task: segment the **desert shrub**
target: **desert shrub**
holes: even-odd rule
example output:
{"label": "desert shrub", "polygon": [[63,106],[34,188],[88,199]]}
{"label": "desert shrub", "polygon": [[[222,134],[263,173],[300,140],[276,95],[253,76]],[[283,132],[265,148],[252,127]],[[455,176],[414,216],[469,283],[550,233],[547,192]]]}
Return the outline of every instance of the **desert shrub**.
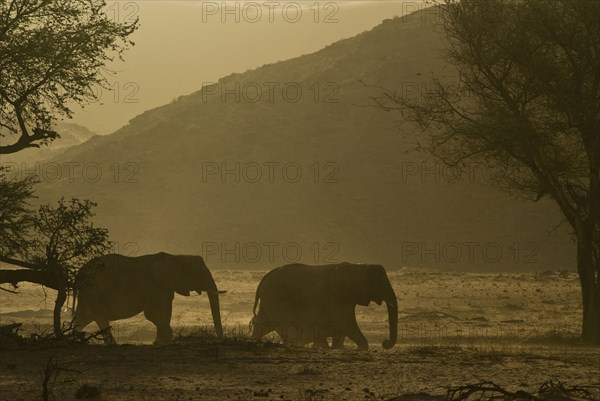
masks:
{"label": "desert shrub", "polygon": [[103,340],[104,332],[100,330],[92,333],[74,331],[71,323],[62,325],[61,335],[58,337],[52,328],[45,328],[40,325],[34,326],[33,330],[22,330],[22,323],[14,323],[0,326],[0,350],[20,348],[28,347],[33,348],[47,348],[84,345],[101,343]]}
{"label": "desert shrub", "polygon": [[553,401],[557,400],[568,401],[598,401],[588,387],[576,386],[571,387],[557,380],[550,380],[541,385],[536,394],[530,393],[524,390],[518,390],[514,392],[507,390],[492,382],[488,381],[482,381],[478,383],[463,385],[447,389],[447,401],[487,400],[500,399],[507,401]]}

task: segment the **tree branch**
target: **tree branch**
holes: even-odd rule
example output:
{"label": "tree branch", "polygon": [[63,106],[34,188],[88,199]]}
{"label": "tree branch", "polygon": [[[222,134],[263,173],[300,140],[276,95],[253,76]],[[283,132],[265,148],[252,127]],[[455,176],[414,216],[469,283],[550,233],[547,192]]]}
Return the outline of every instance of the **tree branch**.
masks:
{"label": "tree branch", "polygon": [[60,286],[55,278],[48,272],[39,270],[21,269],[12,270],[4,269],[0,269],[0,284],[10,284],[15,288],[17,288],[19,282],[29,282],[38,284],[57,290],[61,287]]}

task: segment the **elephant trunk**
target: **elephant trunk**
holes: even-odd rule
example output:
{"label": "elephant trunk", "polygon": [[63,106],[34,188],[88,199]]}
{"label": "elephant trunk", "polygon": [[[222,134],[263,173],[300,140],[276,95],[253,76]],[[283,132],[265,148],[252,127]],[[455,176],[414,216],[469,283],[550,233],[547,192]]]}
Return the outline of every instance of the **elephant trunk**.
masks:
{"label": "elephant trunk", "polygon": [[388,311],[389,333],[389,340],[384,340],[382,344],[384,349],[390,349],[396,344],[397,340],[398,309],[396,294],[388,281],[389,288],[386,290],[386,294],[384,299],[386,303]]}
{"label": "elephant trunk", "polygon": [[215,290],[216,291],[207,291],[209,299],[211,311],[216,332],[218,337],[221,338],[223,335],[223,331],[221,321],[220,313],[219,292]]}

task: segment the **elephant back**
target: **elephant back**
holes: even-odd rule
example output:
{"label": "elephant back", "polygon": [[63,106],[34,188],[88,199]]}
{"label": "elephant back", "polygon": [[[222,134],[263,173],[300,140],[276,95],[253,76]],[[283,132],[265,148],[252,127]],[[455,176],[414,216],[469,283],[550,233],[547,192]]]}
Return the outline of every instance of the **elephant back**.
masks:
{"label": "elephant back", "polygon": [[143,268],[147,263],[144,262],[144,256],[140,257],[129,257],[117,254],[107,254],[93,259],[86,263],[80,270],[76,276],[75,285],[80,291],[84,291],[88,288],[95,287],[108,287],[114,284],[115,278],[123,276],[126,270],[128,278],[133,274],[143,274]]}
{"label": "elephant back", "polygon": [[311,266],[300,264],[291,264],[276,268],[267,273],[261,281],[257,290],[257,299],[260,298],[261,302],[261,309],[263,304],[276,303],[306,304],[315,300],[315,293],[324,296],[327,294],[327,278],[333,268],[328,265],[318,266]]}

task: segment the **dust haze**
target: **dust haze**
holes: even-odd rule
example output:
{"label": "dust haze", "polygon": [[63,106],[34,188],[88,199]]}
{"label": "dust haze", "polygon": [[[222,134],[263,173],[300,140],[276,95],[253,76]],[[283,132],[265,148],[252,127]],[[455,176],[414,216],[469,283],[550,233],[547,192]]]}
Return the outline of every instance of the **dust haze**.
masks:
{"label": "dust haze", "polygon": [[[99,10],[115,29],[125,26],[123,53],[91,68],[106,80],[104,85],[82,83],[81,101],[68,84],[23,90],[31,60],[45,60],[52,46],[16,45],[15,38],[29,41],[18,7],[52,7],[46,0],[3,0],[0,16],[0,117],[0,205],[0,399],[22,400],[303,400],[462,401],[502,399],[540,401],[600,400],[600,274],[598,264],[600,194],[593,171],[598,160],[572,137],[591,138],[598,121],[592,85],[599,41],[580,32],[596,32],[594,1],[558,1],[531,20],[543,1],[528,3],[493,0],[487,8],[480,2],[370,1],[107,1]],[[512,46],[538,46],[531,59],[551,52],[554,36],[544,33],[549,21],[591,42],[579,50],[580,93],[551,76],[565,59],[556,56],[539,74]],[[72,115],[63,114],[46,94],[64,92]],[[557,110],[586,122],[564,128]],[[451,30],[467,19],[470,14],[472,31]],[[479,45],[460,47],[462,37],[477,37]],[[574,109],[554,93],[583,101]],[[65,22],[47,22],[50,36]],[[116,53],[89,39],[87,46]],[[35,89],[48,91],[22,103]],[[524,35],[510,42],[517,27]]]}

